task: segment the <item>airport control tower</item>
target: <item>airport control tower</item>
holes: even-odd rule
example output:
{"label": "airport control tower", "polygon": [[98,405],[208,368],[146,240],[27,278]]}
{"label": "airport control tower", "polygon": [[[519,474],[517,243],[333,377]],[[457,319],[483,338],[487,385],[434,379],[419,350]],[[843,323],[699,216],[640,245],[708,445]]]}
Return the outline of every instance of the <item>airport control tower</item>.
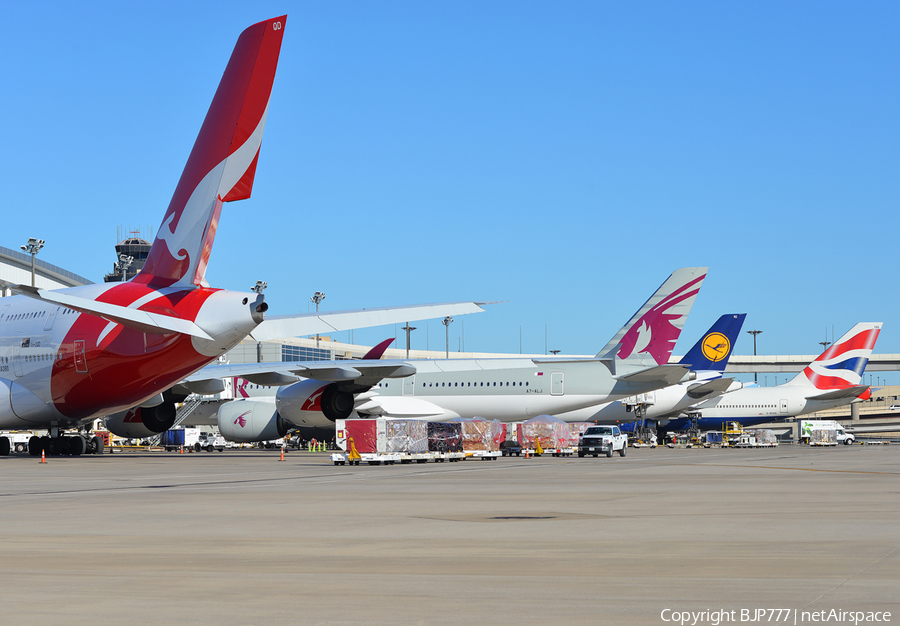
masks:
{"label": "airport control tower", "polygon": [[132,279],[142,268],[149,254],[151,243],[146,239],[140,237],[140,231],[134,230],[128,231],[128,236],[123,239],[121,226],[117,232],[119,242],[115,247],[117,258],[112,272],[104,276],[104,282],[120,282]]}

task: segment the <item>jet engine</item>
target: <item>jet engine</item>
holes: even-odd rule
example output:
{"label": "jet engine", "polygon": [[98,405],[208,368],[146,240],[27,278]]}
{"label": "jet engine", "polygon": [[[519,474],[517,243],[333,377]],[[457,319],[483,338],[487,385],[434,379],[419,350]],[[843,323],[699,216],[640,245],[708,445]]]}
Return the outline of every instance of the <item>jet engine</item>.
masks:
{"label": "jet engine", "polygon": [[257,400],[236,400],[224,404],[219,408],[217,417],[220,432],[227,440],[239,443],[248,443],[278,439],[284,436],[292,425],[280,416],[274,403]]}
{"label": "jet engine", "polygon": [[153,436],[171,428],[176,418],[176,409],[175,404],[184,401],[186,394],[176,392],[170,389],[161,394],[161,402],[153,406],[139,406],[108,416],[105,421],[107,430],[116,435],[123,437],[140,439]]}
{"label": "jet engine", "polygon": [[[276,395],[276,404],[278,413],[295,425],[307,427],[330,427],[335,420],[352,417],[355,401],[355,389],[338,384],[309,379],[279,389]],[[360,392],[369,387],[359,387]]]}

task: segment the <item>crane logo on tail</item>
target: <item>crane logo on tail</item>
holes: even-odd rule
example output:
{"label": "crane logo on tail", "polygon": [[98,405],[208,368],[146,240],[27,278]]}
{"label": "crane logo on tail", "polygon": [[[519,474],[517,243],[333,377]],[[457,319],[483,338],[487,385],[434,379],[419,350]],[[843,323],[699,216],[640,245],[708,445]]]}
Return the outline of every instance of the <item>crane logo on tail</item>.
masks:
{"label": "crane logo on tail", "polygon": [[731,346],[729,340],[724,334],[717,332],[712,332],[705,336],[701,345],[702,354],[712,362],[718,362],[724,359],[729,355]]}

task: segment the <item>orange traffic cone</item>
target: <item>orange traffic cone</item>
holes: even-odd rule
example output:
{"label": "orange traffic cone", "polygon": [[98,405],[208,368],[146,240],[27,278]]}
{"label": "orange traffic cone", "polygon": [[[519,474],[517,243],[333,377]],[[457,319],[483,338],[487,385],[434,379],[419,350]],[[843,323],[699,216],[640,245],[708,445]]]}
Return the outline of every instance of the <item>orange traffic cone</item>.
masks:
{"label": "orange traffic cone", "polygon": [[180,454],[184,454],[184,447],[183,444],[180,448]]}
{"label": "orange traffic cone", "polygon": [[40,463],[46,463],[45,452],[45,451],[42,447],[41,455],[41,459]]}
{"label": "orange traffic cone", "polygon": [[284,447],[281,447],[281,455],[279,460],[282,461],[284,461],[285,460],[284,455]]}

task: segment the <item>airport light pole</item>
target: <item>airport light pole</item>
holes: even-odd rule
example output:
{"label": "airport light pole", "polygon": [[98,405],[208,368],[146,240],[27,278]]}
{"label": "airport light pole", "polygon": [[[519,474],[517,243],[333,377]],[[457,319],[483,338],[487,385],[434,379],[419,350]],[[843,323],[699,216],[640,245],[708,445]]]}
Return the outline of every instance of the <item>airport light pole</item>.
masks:
{"label": "airport light pole", "polygon": [[449,359],[449,325],[454,321],[452,316],[447,316],[442,320],[442,324],[444,324],[446,329],[446,358]]}
{"label": "airport light pole", "polygon": [[123,282],[127,280],[127,271],[134,261],[134,257],[121,252],[118,256],[118,261],[116,265],[116,272],[121,274]]}
{"label": "airport light pole", "polygon": [[[316,291],[312,297],[310,298],[313,303],[315,303],[317,316],[319,311],[319,306],[322,300],[324,300],[325,296],[324,292]],[[316,344],[317,350],[320,346],[320,338],[318,332],[316,335]]]}
{"label": "airport light pole", "polygon": [[[754,356],[758,355],[757,354],[757,335],[762,333],[764,331],[754,329],[746,332],[749,334],[753,335],[754,349]],[[754,382],[758,382],[758,376],[757,372],[754,372]],[[756,365],[754,362],[754,368]]]}
{"label": "airport light pole", "polygon": [[559,354],[562,351],[558,349],[556,349],[548,351],[551,353],[555,356]]}
{"label": "airport light pole", "polygon": [[827,349],[830,344],[831,346],[831,342],[827,341],[819,342],[819,344],[823,346],[823,352]]}
{"label": "airport light pole", "polygon": [[410,332],[416,330],[416,327],[411,327],[407,321],[407,325],[401,328],[406,332],[406,358],[409,359],[410,345]]}
{"label": "airport light pole", "polygon": [[26,253],[31,254],[31,286],[35,288],[35,255],[41,250],[44,245],[45,241],[41,239],[31,238],[28,239],[27,243],[19,247]]}

